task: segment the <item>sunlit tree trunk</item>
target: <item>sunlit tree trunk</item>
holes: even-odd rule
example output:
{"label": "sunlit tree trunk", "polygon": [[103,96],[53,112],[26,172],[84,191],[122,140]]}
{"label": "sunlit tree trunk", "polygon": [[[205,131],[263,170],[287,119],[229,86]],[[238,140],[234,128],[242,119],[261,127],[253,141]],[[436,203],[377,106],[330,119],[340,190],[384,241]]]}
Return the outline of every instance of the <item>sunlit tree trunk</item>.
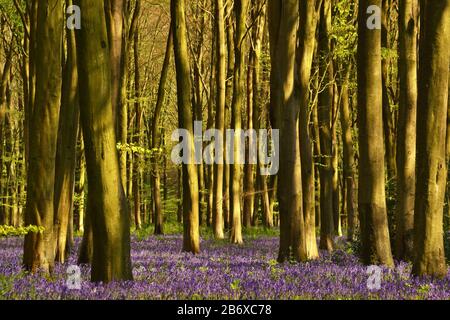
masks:
{"label": "sunlit tree trunk", "polygon": [[300,141],[302,168],[303,206],[305,225],[307,253],[308,259],[314,259],[318,257],[318,251],[316,237],[315,202],[314,165],[312,146],[311,135],[309,129],[310,119],[309,115],[310,105],[309,106],[311,71],[316,41],[316,33],[319,16],[319,11],[322,5],[322,0],[315,0],[313,1],[300,1],[299,11],[300,15],[299,42],[298,56],[299,74],[300,110]]}
{"label": "sunlit tree trunk", "polygon": [[396,236],[396,247],[395,254],[398,259],[406,259],[411,260],[413,255],[414,204],[415,190],[416,129],[417,107],[417,35],[419,23],[418,16],[418,7],[419,5],[417,0],[406,0],[400,2],[399,15],[399,65],[400,95],[398,129],[397,150],[397,194],[396,219],[397,223]]}
{"label": "sunlit tree trunk", "polygon": [[29,163],[27,175],[27,202],[25,216],[25,224],[45,227],[44,233],[36,233],[28,234],[25,238],[23,263],[26,269],[34,272],[40,269],[45,272],[49,272],[53,269],[54,261],[54,236],[53,232],[54,214],[54,202],[55,162],[57,143],[59,115],[61,101],[62,65],[62,34],[64,25],[62,0],[52,0],[45,2],[39,2],[37,10],[37,30],[36,34],[37,40],[36,61],[36,95],[30,121],[30,146]]}
{"label": "sunlit tree trunk", "polygon": [[165,92],[172,51],[173,49],[173,35],[172,28],[170,28],[166,46],[165,55],[159,84],[156,104],[151,125],[152,135],[151,139],[152,143],[151,148],[156,155],[153,160],[152,174],[153,186],[153,197],[155,210],[154,214],[155,218],[155,234],[164,234],[164,225],[161,201],[160,180],[160,167],[159,169],[160,161],[159,150],[161,147],[161,133],[159,129],[162,108],[165,100]]}
{"label": "sunlit tree trunk", "polygon": [[273,0],[269,2],[269,16],[272,70],[271,83],[271,111],[275,113],[276,129],[280,127],[280,161],[278,197],[280,208],[280,246],[278,258],[279,262],[287,261],[292,257],[299,262],[307,259],[305,229],[304,225],[302,187],[299,129],[299,117],[300,111],[298,98],[295,91],[294,81],[296,66],[296,45],[299,16],[298,12],[299,4],[298,0],[287,0],[283,1]]}
{"label": "sunlit tree trunk", "polygon": [[320,244],[320,249],[332,251],[334,246],[334,232],[333,199],[333,181],[332,158],[332,131],[333,87],[333,68],[331,58],[330,38],[329,37],[331,26],[331,0],[324,0],[321,12],[319,35],[320,76],[324,81],[321,82],[321,90],[319,97],[318,113],[320,149],[321,150],[319,171],[320,181],[320,203],[321,221]]}
{"label": "sunlit tree trunk", "polygon": [[379,263],[389,266],[394,266],[391,249],[387,217],[385,189],[385,168],[383,134],[382,107],[381,37],[381,31],[377,29],[368,29],[368,21],[367,7],[374,5],[381,8],[381,0],[362,0],[359,5],[359,29],[358,58],[358,106],[359,146],[360,151],[359,162],[359,190],[358,203],[361,225],[362,257],[365,264]]}
{"label": "sunlit tree trunk", "polygon": [[[140,34],[138,28],[134,34],[134,84],[134,91],[135,101],[134,105],[135,109],[135,123],[133,141],[135,146],[140,146],[142,141],[142,122],[143,112],[140,101],[141,97],[141,81],[139,57],[139,46]],[[133,156],[135,167],[132,178],[133,182],[133,205],[135,225],[137,230],[141,229],[142,225],[141,213],[140,178],[142,174],[141,163],[142,162],[140,153],[136,151]]]}
{"label": "sunlit tree trunk", "polygon": [[[388,91],[390,86],[389,81],[389,63],[390,57],[386,54],[382,60],[382,80],[383,126],[385,146],[387,177],[388,181],[391,182],[396,178],[396,163],[395,130],[394,116],[391,108],[391,104]],[[392,0],[382,0],[382,17],[381,46],[385,49],[390,49],[389,40],[389,34],[390,30],[389,21],[393,8],[391,8],[392,4]]]}
{"label": "sunlit tree trunk", "polygon": [[[226,46],[225,29],[224,8],[224,4],[223,0],[215,0],[215,30],[217,38],[216,41],[216,61],[217,65],[216,70],[216,117],[215,121],[216,129],[223,133],[225,129],[225,116],[226,94]],[[214,188],[213,192],[214,196],[213,201],[213,210],[212,215],[214,235],[216,239],[224,239],[224,233],[223,204],[224,203],[223,194],[224,170],[224,165],[219,163],[220,164],[214,164]],[[224,142],[224,137],[222,137],[222,145]]]}
{"label": "sunlit tree trunk", "polygon": [[95,282],[108,282],[132,279],[130,249],[130,225],[128,208],[120,175],[118,154],[116,147],[116,136],[111,91],[111,66],[104,8],[101,2],[90,0],[80,0],[75,3],[82,8],[81,17],[81,29],[76,31],[77,49],[77,57],[84,57],[78,59],[81,117],[85,147],[88,181],[88,214],[92,224],[93,238],[93,250],[91,279]]}
{"label": "sunlit tree trunk", "polygon": [[231,205],[231,227],[230,242],[238,244],[243,243],[241,225],[241,198],[242,194],[241,183],[241,177],[242,171],[240,150],[241,138],[239,132],[242,128],[241,122],[242,114],[241,116],[242,108],[245,103],[245,61],[246,39],[246,23],[250,2],[247,0],[236,0],[234,4],[234,10],[236,18],[236,30],[234,50],[235,50],[235,64],[233,84],[232,119],[232,127],[235,131],[234,140],[234,164],[231,165],[231,182],[230,189],[231,197],[230,201]]}
{"label": "sunlit tree trunk", "polygon": [[191,79],[190,75],[191,71],[188,52],[185,12],[185,0],[171,0],[171,7],[172,27],[174,34],[174,45],[177,85],[178,113],[180,128],[186,129],[190,134],[188,143],[189,147],[189,154],[188,163],[182,165],[183,173],[183,217],[184,223],[183,246],[183,251],[190,252],[195,254],[200,252],[199,226],[199,205],[198,170],[194,160],[193,121],[193,110],[191,100]]}
{"label": "sunlit tree trunk", "polygon": [[75,184],[76,154],[76,150],[79,122],[78,85],[78,73],[77,66],[75,36],[74,31],[67,30],[67,58],[63,72],[63,79],[61,111],[59,126],[58,140],[56,160],[55,204],[55,234],[56,254],[55,258],[57,262],[64,263],[66,258],[67,237],[69,233],[69,221],[73,211],[74,192]]}
{"label": "sunlit tree trunk", "polygon": [[355,238],[355,230],[357,221],[356,200],[356,194],[355,189],[356,185],[355,174],[355,163],[352,132],[352,126],[353,120],[350,103],[349,88],[350,67],[347,67],[345,78],[341,90],[341,112],[340,112],[342,132],[343,150],[343,176],[345,188],[345,205],[347,217],[347,239],[352,242]]}
{"label": "sunlit tree trunk", "polygon": [[445,258],[443,236],[443,208],[447,175],[446,156],[446,142],[447,121],[450,50],[450,0],[431,0],[421,2],[421,30],[418,103],[417,116],[421,120],[417,122],[417,155],[416,190],[414,224],[415,231],[414,242],[414,251],[415,255],[412,273],[418,276],[427,275],[439,277],[444,277],[447,273]]}

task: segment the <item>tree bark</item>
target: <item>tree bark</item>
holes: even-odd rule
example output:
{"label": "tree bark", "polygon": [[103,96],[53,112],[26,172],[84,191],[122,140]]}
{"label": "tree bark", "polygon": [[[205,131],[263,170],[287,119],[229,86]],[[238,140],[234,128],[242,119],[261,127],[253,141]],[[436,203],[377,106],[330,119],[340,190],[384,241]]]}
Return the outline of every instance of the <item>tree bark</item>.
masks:
{"label": "tree bark", "polygon": [[[396,177],[396,162],[395,129],[394,117],[389,96],[389,68],[390,58],[387,54],[382,60],[382,82],[383,124],[385,148],[387,175],[388,182],[392,182]],[[389,37],[390,27],[388,21],[391,11],[391,0],[382,0],[382,29],[381,44],[382,48],[389,49]]]}
{"label": "tree bark", "polygon": [[352,115],[350,107],[349,85],[350,67],[347,67],[347,69],[344,82],[341,88],[341,120],[343,149],[343,176],[345,188],[345,203],[347,218],[347,239],[352,242],[355,238],[355,231],[357,220],[355,188],[356,183],[355,176],[355,164],[352,131]]}
{"label": "tree bark", "polygon": [[321,221],[320,244],[320,249],[332,252],[334,245],[334,228],[333,205],[333,184],[332,155],[332,128],[333,90],[333,68],[332,66],[329,34],[331,26],[331,1],[325,0],[321,10],[321,15],[319,33],[319,40],[320,70],[319,76],[324,80],[320,85],[325,87],[320,87],[318,111],[320,150],[321,150],[319,171],[320,181],[320,203]]}
{"label": "tree bark", "polygon": [[[225,129],[226,85],[226,49],[225,26],[225,20],[224,15],[225,9],[223,0],[215,0],[215,17],[216,46],[216,61],[217,65],[216,70],[216,117],[215,121],[216,129],[223,133]],[[213,211],[212,214],[214,235],[216,239],[224,239],[224,228],[223,205],[224,201],[223,197],[224,167],[223,163],[214,164]],[[222,137],[222,145],[224,145],[224,137]]]}
{"label": "tree bark", "polygon": [[418,16],[418,0],[405,0],[400,3],[399,14],[399,66],[400,94],[397,149],[397,202],[396,219],[397,223],[396,236],[396,258],[409,260],[413,259],[414,217],[416,148],[417,89],[417,36],[419,23]]}
{"label": "tree bark", "polygon": [[234,9],[236,18],[235,53],[235,64],[233,86],[232,117],[232,127],[235,131],[234,140],[234,162],[231,166],[231,184],[230,188],[231,192],[231,228],[230,241],[236,244],[240,244],[243,242],[241,226],[241,197],[242,193],[241,184],[241,178],[242,170],[241,165],[242,161],[239,148],[241,143],[241,137],[239,132],[242,128],[241,122],[242,114],[241,116],[242,108],[245,102],[245,67],[246,33],[246,20],[250,2],[247,0],[236,0],[234,4]]}
{"label": "tree bark", "polygon": [[154,215],[155,217],[155,234],[159,235],[164,233],[164,223],[163,214],[161,206],[160,175],[160,171],[159,167],[160,163],[160,155],[159,151],[161,147],[161,136],[159,128],[160,126],[161,111],[165,100],[165,89],[170,65],[171,53],[173,49],[173,34],[172,27],[170,27],[162,70],[158,89],[157,100],[151,125],[152,135],[151,139],[152,143],[151,148],[153,152],[159,156],[154,156],[153,163],[153,196],[155,211]]}
{"label": "tree bark", "polygon": [[309,116],[310,104],[309,106],[311,72],[316,42],[316,32],[319,16],[319,11],[322,5],[322,0],[315,0],[313,1],[300,1],[299,11],[300,17],[298,60],[299,70],[298,74],[300,101],[300,141],[302,168],[303,207],[305,223],[307,253],[308,259],[315,259],[319,257],[316,238],[315,203],[314,162],[312,150],[313,146],[309,129],[310,120]]}
{"label": "tree bark", "polygon": [[45,2],[39,2],[37,9],[37,29],[36,36],[37,40],[36,61],[36,95],[30,121],[30,155],[27,176],[27,202],[25,216],[25,224],[45,227],[44,233],[33,233],[25,236],[24,253],[23,261],[26,269],[33,272],[40,270],[47,273],[52,271],[54,263],[54,239],[53,234],[54,212],[54,202],[55,162],[57,143],[62,76],[62,39],[64,22],[62,0],[52,0]]}
{"label": "tree bark", "polygon": [[381,31],[377,29],[369,29],[366,24],[369,16],[366,12],[369,5],[375,5],[381,8],[381,0],[364,0],[360,2],[359,11],[358,77],[358,106],[359,146],[360,150],[359,163],[359,194],[358,198],[361,226],[362,248],[362,258],[364,263],[368,265],[378,263],[391,267],[394,265],[391,250],[387,217],[385,189],[385,169],[383,135],[382,106],[381,37]]}
{"label": "tree bark", "polygon": [[417,113],[420,120],[417,124],[417,159],[415,211],[414,222],[415,233],[414,240],[414,247],[415,257],[413,265],[413,274],[419,276],[428,275],[438,277],[445,277],[447,270],[445,259],[443,236],[443,208],[447,175],[446,156],[446,129],[447,121],[450,50],[450,0],[421,1],[421,10],[422,26],[421,30],[418,103]]}
{"label": "tree bark", "polygon": [[278,194],[280,210],[280,246],[278,258],[278,262],[285,262],[292,257],[299,262],[307,259],[305,229],[304,225],[302,187],[300,146],[299,133],[299,115],[300,111],[298,98],[294,83],[295,74],[296,44],[299,16],[298,12],[299,4],[298,0],[287,0],[283,1],[273,0],[269,2],[269,16],[272,70],[271,83],[271,107],[276,123],[275,129],[280,129],[280,154],[279,187]]}
{"label": "tree bark", "polygon": [[180,128],[186,129],[190,134],[188,143],[189,147],[189,156],[188,163],[182,165],[183,175],[183,218],[184,222],[183,245],[183,251],[190,252],[196,254],[200,252],[199,226],[199,209],[198,170],[194,160],[193,121],[193,110],[191,100],[191,71],[188,52],[186,23],[185,14],[185,0],[171,0],[172,29],[174,33],[174,45],[177,85],[178,111],[179,122]]}
{"label": "tree bark", "polygon": [[93,252],[91,278],[93,282],[108,282],[132,279],[130,249],[130,228],[129,213],[120,175],[118,154],[116,147],[116,136],[111,91],[111,67],[105,13],[100,2],[92,0],[77,0],[82,12],[81,18],[82,28],[76,32],[77,48],[77,56],[84,59],[78,59],[81,117],[85,147],[88,179],[88,213],[92,223],[93,239]]}
{"label": "tree bark", "polygon": [[69,221],[73,211],[73,206],[75,182],[76,156],[76,151],[79,122],[78,81],[78,76],[76,52],[75,34],[73,30],[67,30],[67,60],[63,72],[63,82],[61,104],[61,113],[59,125],[58,141],[56,159],[55,202],[55,234],[56,254],[55,258],[57,262],[64,263],[68,253],[66,252]]}
{"label": "tree bark", "polygon": [[[141,97],[141,81],[139,57],[139,44],[140,34],[138,28],[134,34],[134,72],[135,70],[134,79],[134,91],[135,101],[134,105],[135,111],[135,123],[133,141],[135,146],[139,146],[142,145],[142,122],[143,112],[140,101]],[[135,168],[132,178],[133,182],[133,199],[134,205],[133,205],[135,225],[136,229],[140,230],[142,226],[141,211],[140,186],[140,182],[142,174],[142,162],[140,152],[136,152],[131,156],[133,156]]]}

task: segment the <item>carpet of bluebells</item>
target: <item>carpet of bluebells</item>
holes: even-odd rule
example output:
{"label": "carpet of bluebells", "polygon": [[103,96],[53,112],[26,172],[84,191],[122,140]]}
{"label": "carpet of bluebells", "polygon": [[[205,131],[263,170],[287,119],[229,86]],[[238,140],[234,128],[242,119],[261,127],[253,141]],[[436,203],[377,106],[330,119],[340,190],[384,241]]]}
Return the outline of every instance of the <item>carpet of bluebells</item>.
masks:
{"label": "carpet of bluebells", "polygon": [[380,290],[368,290],[368,283],[370,276],[368,269],[359,263],[356,257],[347,250],[337,251],[331,255],[323,254],[321,260],[300,264],[289,263],[280,265],[275,262],[278,245],[278,238],[262,238],[247,241],[246,245],[238,246],[207,240],[202,242],[202,253],[196,256],[180,252],[183,240],[178,235],[165,237],[153,237],[143,240],[133,239],[132,251],[134,282],[114,283],[107,285],[89,283],[89,266],[81,266],[81,290],[70,290],[67,286],[68,266],[75,264],[78,241],[67,264],[58,266],[51,277],[25,274],[21,269],[22,242],[20,238],[0,239],[0,299],[134,299],[339,299],[450,299],[450,273],[444,280],[417,279],[410,276],[411,266],[400,262],[394,270],[383,269]]}

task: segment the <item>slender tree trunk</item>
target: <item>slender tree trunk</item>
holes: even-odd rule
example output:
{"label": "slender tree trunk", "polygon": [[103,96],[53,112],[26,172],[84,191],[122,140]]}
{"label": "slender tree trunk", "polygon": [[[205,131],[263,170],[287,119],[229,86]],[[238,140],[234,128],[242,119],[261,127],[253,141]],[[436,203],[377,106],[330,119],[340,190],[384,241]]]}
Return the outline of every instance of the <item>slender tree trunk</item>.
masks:
{"label": "slender tree trunk", "polygon": [[[206,21],[207,12],[205,9],[207,0],[203,0],[197,2],[197,10],[196,15],[199,15],[199,29],[197,43],[194,50],[196,62],[192,66],[194,78],[192,83],[194,95],[194,121],[198,121],[202,123],[202,129],[203,127],[203,98],[201,81],[203,69],[203,62],[204,54],[203,45],[205,33],[204,30],[206,26],[205,20]],[[206,210],[205,183],[205,173],[203,161],[198,165],[199,207],[199,224],[208,224],[207,219],[205,219]]]}
{"label": "slender tree trunk", "polygon": [[171,53],[173,49],[173,32],[171,27],[169,31],[166,47],[165,56],[161,73],[161,76],[158,89],[157,100],[151,126],[152,134],[151,142],[152,141],[151,149],[159,156],[154,157],[153,162],[153,172],[152,176],[153,184],[153,196],[155,207],[155,234],[159,235],[164,233],[164,223],[163,214],[161,206],[160,176],[160,171],[159,167],[160,163],[160,154],[159,150],[161,147],[161,137],[159,128],[162,108],[165,100],[165,89],[170,65]]}
{"label": "slender tree trunk", "polygon": [[313,146],[309,129],[310,120],[309,116],[310,104],[309,106],[311,71],[316,42],[315,38],[320,9],[322,5],[322,0],[316,0],[312,1],[300,1],[300,8],[299,6],[300,17],[298,62],[299,68],[300,112],[300,141],[302,168],[303,205],[305,224],[307,253],[308,259],[315,259],[319,257],[316,238],[315,199],[314,162],[312,150]]}
{"label": "slender tree trunk", "polygon": [[345,203],[347,218],[347,238],[349,241],[353,241],[355,237],[355,231],[357,219],[355,189],[355,164],[352,131],[352,115],[350,107],[349,85],[350,67],[347,67],[344,83],[341,88],[341,123],[342,131],[343,153],[343,176],[345,188]]}
{"label": "slender tree trunk", "polygon": [[[258,19],[257,26],[254,30],[254,39],[255,43],[252,47],[251,61],[253,76],[252,75],[253,83],[253,125],[256,132],[265,127],[266,116],[264,111],[265,107],[263,104],[262,97],[265,96],[263,80],[261,76],[261,58],[263,41],[266,31],[267,5],[261,1],[258,1],[259,7],[257,8],[260,13]],[[273,219],[273,214],[270,210],[269,191],[266,176],[261,175],[262,164],[258,156],[258,162],[256,168],[256,179],[257,189],[260,195],[256,197],[261,199],[263,222],[263,226],[266,228],[272,228],[274,224]],[[257,219],[257,214],[254,214],[254,226]],[[258,205],[255,203],[255,210],[258,211]],[[257,141],[259,149],[261,141]]]}
{"label": "slender tree trunk", "polygon": [[56,255],[55,257],[57,262],[64,263],[67,255],[66,251],[69,221],[73,211],[73,206],[75,182],[76,156],[77,137],[78,133],[79,121],[78,88],[78,75],[76,53],[75,35],[74,31],[67,30],[67,59],[63,73],[63,82],[61,104],[61,115],[59,125],[58,141],[56,159],[55,202],[55,233]]}
{"label": "slender tree trunk", "polygon": [[[230,124],[230,119],[233,90],[233,78],[235,65],[234,48],[233,10],[233,6],[231,2],[227,2],[226,15],[229,19],[226,21],[227,29],[226,27],[227,45],[227,72],[226,95],[225,118],[225,127]],[[224,166],[223,207],[224,225],[226,229],[231,229],[231,208],[230,189],[231,165],[227,163]],[[225,144],[224,154],[228,153],[227,147]]]}
{"label": "slender tree trunk", "polygon": [[183,251],[190,252],[196,254],[200,252],[199,226],[199,200],[198,177],[198,169],[195,164],[194,153],[193,128],[193,112],[191,100],[191,71],[188,52],[186,23],[185,14],[185,0],[171,0],[172,29],[174,33],[174,45],[177,85],[178,113],[180,128],[186,129],[189,133],[187,144],[189,148],[188,153],[188,163],[182,165],[183,173],[183,217],[184,223],[183,246]]}
{"label": "slender tree trunk", "polygon": [[[330,68],[333,72],[331,81],[335,83],[332,85],[333,99],[331,117],[331,135],[332,155],[331,159],[332,177],[332,194],[333,214],[333,218],[334,234],[339,237],[343,236],[342,235],[342,230],[340,206],[340,200],[339,157],[339,140],[337,134],[337,120],[339,116],[339,98],[340,100],[338,87],[335,80],[337,76],[336,72],[334,70],[334,63],[331,61]],[[333,52],[333,47],[332,43],[330,47]]]}
{"label": "slender tree trunk", "polygon": [[[394,118],[388,93],[389,87],[389,57],[385,56],[382,61],[382,81],[383,121],[385,148],[387,171],[387,178],[389,182],[393,181],[396,176],[396,158],[395,135]],[[389,49],[389,44],[388,39],[390,30],[388,22],[388,19],[390,15],[391,7],[391,0],[382,0],[382,29],[381,44],[382,48]]]}
{"label": "slender tree trunk", "polygon": [[399,15],[399,60],[400,98],[398,128],[397,153],[397,202],[396,219],[397,223],[396,236],[396,257],[399,259],[406,259],[410,260],[413,258],[414,218],[415,181],[416,137],[417,99],[417,36],[419,23],[418,14],[418,7],[419,5],[417,0],[407,0],[400,2]]}
{"label": "slender tree trunk", "polygon": [[414,223],[415,232],[414,243],[415,256],[412,273],[418,276],[427,275],[439,277],[445,277],[448,271],[445,262],[443,235],[443,209],[447,174],[446,157],[446,129],[447,121],[450,50],[450,0],[421,1],[421,15],[422,21],[420,51],[418,107],[417,112],[420,119],[417,124],[417,161],[415,210]]}
{"label": "slender tree trunk", "polygon": [[[215,11],[216,15],[215,24],[215,31],[217,36],[216,43],[217,64],[216,71],[216,129],[221,132],[225,132],[225,116],[226,94],[226,43],[225,32],[224,9],[224,4],[223,0],[215,0]],[[223,205],[224,201],[223,197],[224,165],[219,163],[214,165],[214,188],[213,192],[214,196],[213,201],[213,210],[212,214],[214,235],[216,239],[223,239],[224,237]],[[222,137],[222,145],[224,145],[224,137]]]}
{"label": "slender tree trunk", "polygon": [[55,160],[56,154],[62,77],[61,73],[62,57],[63,10],[62,1],[52,0],[45,2],[39,2],[37,10],[37,29],[36,36],[37,40],[36,61],[36,95],[30,121],[30,156],[27,177],[27,202],[25,216],[25,224],[45,227],[44,233],[36,233],[28,234],[25,238],[23,261],[26,269],[35,272],[40,269],[47,273],[52,271],[54,263],[54,245],[53,241],[54,205]]}
{"label": "slender tree trunk", "polygon": [[[256,142],[250,134],[247,140],[245,142],[245,148],[246,152],[245,156],[244,173],[243,193],[244,197],[243,212],[243,226],[250,229],[255,209],[254,205],[255,203],[255,177],[254,173],[255,169],[255,164],[250,163],[250,155],[249,151],[251,146]],[[250,51],[249,60],[249,64],[247,68],[247,114],[246,112],[247,120],[247,130],[254,130],[253,113],[254,115],[253,96],[253,72],[251,62],[251,57],[252,53]]]}
{"label": "slender tree trunk", "polygon": [[[142,117],[143,113],[140,100],[141,98],[141,82],[139,58],[139,40],[140,34],[138,28],[134,34],[134,53],[135,77],[134,81],[135,101],[134,105],[135,109],[135,124],[133,141],[135,145],[139,146],[141,145]],[[142,171],[141,168],[141,156],[138,152],[133,154],[135,169],[132,177],[133,183],[133,200],[134,204],[133,206],[134,212],[135,226],[138,231],[142,226],[141,216],[140,184],[140,179]]]}
{"label": "slender tree trunk", "polygon": [[[211,50],[210,65],[211,65],[209,82],[210,86],[210,90],[208,98],[207,109],[207,130],[215,129],[215,123],[216,117],[214,108],[215,106],[216,95],[215,87],[217,68],[216,62],[217,58],[217,40],[215,37],[211,43]],[[205,170],[205,174],[206,178],[205,182],[207,187],[207,204],[206,221],[206,225],[213,228],[213,220],[214,182],[215,178],[214,171],[215,170],[214,165],[208,165]],[[211,23],[211,30],[216,30],[215,22],[212,18]],[[215,10],[215,4],[211,4],[212,10]],[[222,189],[223,187],[223,172],[222,174]],[[225,47],[224,50],[225,53]],[[225,89],[225,83],[224,86]],[[223,221],[223,215],[222,218]]]}
{"label": "slender tree trunk", "polygon": [[177,168],[177,183],[178,181],[177,187],[177,201],[178,199],[177,208],[177,221],[180,223],[184,222],[183,221],[183,212],[182,193],[182,171],[181,167],[179,168]]}
{"label": "slender tree trunk", "polygon": [[391,267],[394,265],[391,250],[387,217],[385,189],[385,169],[383,135],[382,106],[381,38],[381,31],[377,29],[369,29],[367,21],[369,17],[366,9],[371,5],[375,5],[381,8],[381,0],[362,0],[359,7],[359,33],[358,56],[358,104],[359,146],[360,150],[359,165],[359,206],[361,226],[362,248],[362,256],[364,264],[380,263]]}
{"label": "slender tree trunk", "polygon": [[84,233],[85,208],[85,192],[86,184],[85,186],[86,174],[86,165],[84,153],[84,144],[82,136],[82,130],[83,129],[79,128],[79,134],[80,144],[79,157],[80,161],[79,170],[79,179],[77,189],[77,193],[79,194],[78,215],[78,231]]}
{"label": "slender tree trunk", "polygon": [[335,231],[334,227],[333,206],[333,181],[332,158],[332,129],[333,89],[333,68],[330,54],[331,55],[329,34],[331,26],[331,0],[324,0],[321,12],[319,35],[320,74],[320,77],[325,80],[320,84],[325,86],[319,94],[319,100],[318,111],[320,150],[321,150],[319,171],[320,177],[320,206],[321,218],[320,249],[332,252],[334,245],[334,237]]}
{"label": "slender tree trunk", "polygon": [[78,264],[91,264],[93,256],[93,238],[92,223],[90,218],[89,205],[86,211],[85,210],[83,228],[84,230],[78,258]]}
{"label": "slender tree trunk", "polygon": [[233,85],[234,91],[232,105],[232,127],[235,131],[234,140],[234,163],[231,167],[231,218],[231,227],[230,242],[237,244],[243,243],[241,225],[241,197],[242,193],[241,188],[241,165],[242,161],[240,153],[241,137],[239,133],[242,128],[241,123],[241,115],[242,107],[245,102],[245,81],[244,74],[246,42],[246,20],[250,2],[247,0],[236,0],[234,4],[234,8],[236,19],[236,32],[234,50],[235,48],[235,65]]}
{"label": "slender tree trunk", "polygon": [[78,60],[80,94],[81,120],[85,145],[88,179],[88,210],[92,225],[93,237],[93,252],[91,278],[94,282],[108,282],[132,279],[130,249],[130,225],[128,208],[120,175],[118,154],[116,148],[116,137],[111,92],[111,74],[105,15],[102,5],[98,1],[90,0],[80,0],[76,2],[82,9],[81,19],[82,25],[81,29],[76,32],[77,48],[77,57],[85,57]]}

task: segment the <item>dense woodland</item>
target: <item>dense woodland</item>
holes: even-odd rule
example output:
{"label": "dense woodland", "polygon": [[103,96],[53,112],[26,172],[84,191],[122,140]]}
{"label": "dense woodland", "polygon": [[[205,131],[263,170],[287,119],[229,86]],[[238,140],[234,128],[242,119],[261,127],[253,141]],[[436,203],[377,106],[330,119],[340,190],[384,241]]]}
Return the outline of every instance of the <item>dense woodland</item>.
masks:
{"label": "dense woodland", "polygon": [[[52,273],[57,264],[65,263],[76,237],[83,237],[77,262],[91,265],[92,282],[133,279],[130,240],[133,234],[162,234],[180,231],[183,235],[182,251],[201,253],[201,237],[209,235],[218,240],[227,239],[237,247],[246,241],[245,234],[254,231],[279,234],[278,263],[315,261],[325,252],[333,252],[342,238],[355,245],[363,264],[394,267],[394,261],[411,261],[415,276],[445,277],[448,273],[450,230],[448,167],[450,152],[449,98],[450,58],[450,0],[155,0],[0,0],[0,225],[19,227],[35,226],[40,230],[25,234],[22,264],[26,271]],[[280,130],[278,175],[262,176],[260,158],[256,164],[195,164],[192,152],[189,164],[175,165],[170,158],[177,141],[171,140],[172,132],[179,127],[194,133],[194,120],[203,122],[203,129],[255,129]],[[234,139],[235,147],[241,143],[239,134]],[[238,149],[230,150],[239,159]],[[194,148],[194,138],[187,143]]]}

